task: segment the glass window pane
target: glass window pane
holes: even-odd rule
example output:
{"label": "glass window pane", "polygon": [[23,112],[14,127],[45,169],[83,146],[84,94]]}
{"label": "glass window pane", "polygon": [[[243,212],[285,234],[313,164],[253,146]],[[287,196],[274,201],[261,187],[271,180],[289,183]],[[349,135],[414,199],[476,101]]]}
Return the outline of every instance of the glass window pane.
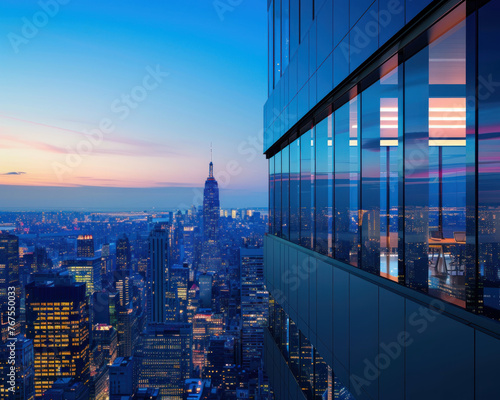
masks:
{"label": "glass window pane", "polygon": [[290,204],[290,240],[293,242],[298,244],[300,241],[300,140],[297,139],[289,145],[290,149],[290,196],[289,200]]}
{"label": "glass window pane", "polygon": [[290,173],[289,158],[290,147],[288,146],[281,151],[282,162],[281,177],[281,190],[282,194],[281,197],[282,201],[281,214],[282,234],[282,238],[289,239],[289,204],[290,192],[289,177]]}
{"label": "glass window pane", "polygon": [[309,29],[313,19],[313,0],[300,0],[300,29],[301,41]]}
{"label": "glass window pane", "polygon": [[301,169],[300,173],[301,181],[301,204],[300,208],[301,212],[300,235],[301,240],[300,241],[301,245],[312,250],[314,247],[314,218],[315,214],[314,205],[314,185],[315,181],[314,176],[315,170],[314,137],[314,128],[300,136],[301,148]]}
{"label": "glass window pane", "polygon": [[282,34],[281,39],[282,37],[282,73],[284,72],[288,65],[290,57],[290,0],[282,0]]}
{"label": "glass window pane", "polygon": [[479,67],[478,74],[479,78],[478,115],[478,209],[479,214],[478,223],[479,268],[482,290],[483,310],[478,311],[496,320],[500,320],[500,224],[500,115],[499,111],[500,95],[497,85],[493,86],[490,82],[500,82],[499,70],[500,60],[500,53],[498,49],[498,16],[500,12],[500,2],[496,0],[489,3],[479,10],[478,33],[479,58],[478,63]]}
{"label": "glass window pane", "polygon": [[274,88],[274,9],[273,2],[272,0],[268,12],[268,96],[270,96]]}
{"label": "glass window pane", "polygon": [[275,231],[277,236],[281,236],[282,225],[281,222],[281,205],[282,207],[281,200],[281,151],[275,155],[275,172],[274,177],[275,199],[274,208],[275,216],[274,214],[275,224]]}
{"label": "glass window pane", "polygon": [[316,251],[322,254],[332,256],[333,251],[332,246],[332,218],[333,196],[333,113],[315,126],[316,134],[316,229]]}
{"label": "glass window pane", "polygon": [[274,171],[275,157],[269,158],[269,231],[271,234],[275,234],[275,230],[274,217],[275,214],[274,209],[274,183],[275,173]]}
{"label": "glass window pane", "polygon": [[281,0],[274,0],[274,62],[274,79],[275,87],[281,76],[281,13]]}
{"label": "glass window pane", "polygon": [[299,45],[299,17],[300,13],[299,6],[299,0],[290,0],[290,54],[292,57],[295,53]]}
{"label": "glass window pane", "polygon": [[398,281],[398,200],[399,160],[398,148],[399,110],[398,69],[397,67],[362,93],[362,188],[361,235],[362,269]]}
{"label": "glass window pane", "polygon": [[335,259],[357,266],[359,249],[359,230],[358,226],[359,214],[359,175],[360,167],[358,123],[358,96],[351,101],[335,111],[335,204]]}
{"label": "glass window pane", "polygon": [[406,280],[408,286],[421,290],[459,306],[465,307],[466,259],[465,255],[466,245],[466,93],[465,22],[462,17],[450,25],[447,32],[437,38],[426,48],[406,62],[405,157],[405,211],[406,217],[405,238]]}

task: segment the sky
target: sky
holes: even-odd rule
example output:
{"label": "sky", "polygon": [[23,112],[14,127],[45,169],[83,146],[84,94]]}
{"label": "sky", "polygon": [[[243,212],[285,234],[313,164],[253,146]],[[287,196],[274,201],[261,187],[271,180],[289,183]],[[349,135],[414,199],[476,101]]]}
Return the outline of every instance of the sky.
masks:
{"label": "sky", "polygon": [[[46,208],[37,198],[54,198],[54,207],[84,207],[87,200],[107,208],[121,201],[118,193],[127,193],[127,200],[140,207],[148,207],[149,202],[140,200],[155,194],[142,188],[158,188],[170,198],[201,188],[207,176],[212,144],[215,174],[221,188],[221,203],[223,207],[265,206],[267,195],[267,164],[262,152],[262,109],[267,96],[266,4],[265,0],[149,0],[145,2],[134,0],[2,0],[0,6],[0,210],[16,207],[21,199],[26,208]],[[190,200],[191,194],[172,202],[180,204]],[[116,188],[129,188],[125,192]]]}

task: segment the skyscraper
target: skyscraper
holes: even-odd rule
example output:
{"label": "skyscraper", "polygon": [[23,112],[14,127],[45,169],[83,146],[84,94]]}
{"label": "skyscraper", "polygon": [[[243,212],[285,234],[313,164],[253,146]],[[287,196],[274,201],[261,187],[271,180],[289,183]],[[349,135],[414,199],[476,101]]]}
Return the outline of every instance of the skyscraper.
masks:
{"label": "skyscraper", "polygon": [[264,330],[267,325],[268,320],[268,304],[269,296],[264,286],[263,255],[263,248],[254,249],[240,248],[241,299],[242,331],[242,357],[243,367],[247,369],[256,371],[261,365],[261,361],[263,352]]}
{"label": "skyscraper", "polygon": [[86,284],[87,295],[92,296],[93,293],[102,289],[101,261],[101,257],[93,257],[89,258],[81,258],[74,260],[65,260],[62,262],[62,266],[66,267],[69,272],[74,278],[76,282],[82,282]]}
{"label": "skyscraper", "polygon": [[148,313],[148,323],[162,323],[167,321],[167,294],[169,287],[168,256],[168,232],[157,225],[151,232],[149,237],[150,251],[150,261],[147,272],[147,287],[148,299],[147,303]]}
{"label": "skyscraper", "polygon": [[202,271],[217,274],[221,265],[221,260],[219,242],[219,220],[220,210],[219,191],[218,184],[214,177],[213,166],[212,160],[209,165],[209,175],[205,183],[203,199],[203,244],[201,261],[202,267]]}
{"label": "skyscraper", "polygon": [[80,258],[89,258],[94,257],[95,253],[94,244],[94,240],[92,235],[79,235],[77,238],[77,257]]}
{"label": "skyscraper", "polygon": [[85,283],[74,283],[71,276],[66,273],[53,272],[50,277],[48,273],[26,286],[26,337],[33,340],[34,345],[35,371],[35,385],[36,397],[40,397],[47,390],[51,388],[56,379],[64,377],[73,377],[87,386],[89,382],[89,314]]}
{"label": "skyscraper", "polygon": [[[15,342],[9,342],[9,347],[4,344],[0,344],[0,400],[7,400],[12,399],[15,400],[34,400],[35,396],[34,381],[34,358],[33,341],[24,337],[20,334]],[[15,367],[15,379],[11,380],[11,366]],[[11,358],[11,352],[15,353],[15,358]]]}
{"label": "skyscraper", "polygon": [[200,305],[201,309],[202,308],[212,309],[212,294],[213,278],[212,274],[204,274],[199,276],[198,280],[199,280]]}
{"label": "skyscraper", "polygon": [[129,239],[126,235],[122,235],[116,242],[116,267],[117,271],[129,271],[131,266],[131,251]]}
{"label": "skyscraper", "polygon": [[[10,327],[16,328],[10,332],[20,334],[19,308],[21,292],[19,277],[19,241],[17,236],[6,233],[0,232],[0,317],[1,337],[2,341],[5,341],[9,332],[8,303],[9,297],[14,297],[13,301],[16,302],[14,306],[16,315],[13,317],[11,314],[11,321],[15,321],[15,325]],[[14,287],[14,290],[9,289]]]}
{"label": "skyscraper", "polygon": [[139,387],[146,388],[148,387],[160,389],[160,395],[162,400],[182,400],[183,394],[183,384],[185,380],[189,378],[192,368],[191,354],[192,344],[192,328],[191,324],[178,323],[166,323],[162,324],[149,324],[146,330],[141,335],[139,344],[135,353],[135,357],[139,364],[138,383]]}
{"label": "skyscraper", "polygon": [[485,399],[498,397],[500,367],[491,354],[500,354],[500,200],[500,114],[496,111],[500,102],[500,56],[498,50],[500,0],[462,1],[268,0],[268,100],[264,108],[264,151],[269,163],[269,233],[265,238],[265,281],[271,295],[269,329],[265,331],[265,364],[277,399],[339,398],[344,399]]}

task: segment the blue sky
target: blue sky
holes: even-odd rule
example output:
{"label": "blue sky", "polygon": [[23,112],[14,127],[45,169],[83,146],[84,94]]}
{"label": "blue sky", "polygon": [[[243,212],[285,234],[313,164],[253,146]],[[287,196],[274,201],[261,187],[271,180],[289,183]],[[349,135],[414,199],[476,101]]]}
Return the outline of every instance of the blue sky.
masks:
{"label": "blue sky", "polygon": [[[264,206],[267,192],[266,161],[261,154],[262,108],[267,96],[266,1],[233,0],[153,0],[146,2],[126,0],[40,0],[3,0],[0,6],[0,49],[2,64],[0,76],[0,183],[6,191],[13,185],[62,187],[96,186],[140,188],[145,187],[200,187],[207,175],[211,141],[213,143],[215,170],[222,187],[222,206],[240,206],[242,195],[248,190],[247,202]],[[131,191],[141,197],[141,190]]]}

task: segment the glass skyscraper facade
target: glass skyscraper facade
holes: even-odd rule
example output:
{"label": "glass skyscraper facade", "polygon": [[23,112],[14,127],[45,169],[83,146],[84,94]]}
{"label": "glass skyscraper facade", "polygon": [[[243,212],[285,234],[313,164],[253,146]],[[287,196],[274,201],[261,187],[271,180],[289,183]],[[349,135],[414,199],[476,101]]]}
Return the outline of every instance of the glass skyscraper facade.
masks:
{"label": "glass skyscraper facade", "polygon": [[[278,398],[296,398],[417,399],[423,398],[486,399],[500,392],[494,378],[500,371],[491,354],[500,355],[500,152],[500,113],[500,58],[495,40],[499,31],[495,20],[500,10],[500,1],[273,0],[268,2],[269,28],[269,98],[265,106],[264,152],[269,160],[269,227],[265,255],[266,283],[272,297],[266,344],[267,369]],[[387,364],[387,342],[398,343],[398,337],[407,339]],[[282,383],[276,369],[285,367],[291,376]]]}

